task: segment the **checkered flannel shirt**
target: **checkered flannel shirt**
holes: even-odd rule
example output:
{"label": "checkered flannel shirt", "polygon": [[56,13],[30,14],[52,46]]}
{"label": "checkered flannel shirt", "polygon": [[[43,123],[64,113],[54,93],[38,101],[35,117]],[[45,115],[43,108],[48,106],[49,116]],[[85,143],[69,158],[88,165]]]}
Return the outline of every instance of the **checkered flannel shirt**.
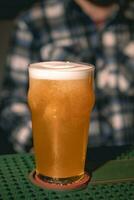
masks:
{"label": "checkered flannel shirt", "polygon": [[119,6],[107,20],[105,26],[98,30],[93,22],[80,8],[73,0],[45,0],[44,2],[37,4],[32,8],[17,18],[12,36],[5,69],[5,75],[0,100],[0,144],[1,152],[15,152],[29,151],[32,146],[31,115],[27,103],[28,77],[28,63],[53,60],[80,61],[95,64],[95,84],[96,102],[91,118],[89,146],[115,145],[134,144],[134,20],[133,15],[134,7],[131,7],[130,12],[122,10]]}

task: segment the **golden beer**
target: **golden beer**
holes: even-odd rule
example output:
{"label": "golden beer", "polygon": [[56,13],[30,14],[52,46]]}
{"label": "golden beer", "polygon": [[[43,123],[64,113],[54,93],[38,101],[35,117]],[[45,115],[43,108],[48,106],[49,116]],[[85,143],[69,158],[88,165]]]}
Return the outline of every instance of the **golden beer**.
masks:
{"label": "golden beer", "polygon": [[58,182],[63,182],[67,183],[80,178],[84,175],[84,171],[88,137],[89,124],[90,120],[90,114],[94,104],[93,77],[93,66],[74,63],[58,62],[45,62],[30,65],[29,72],[29,88],[28,97],[29,105],[31,110],[32,118],[33,138],[36,163],[36,173],[45,179],[51,180],[55,180]]}

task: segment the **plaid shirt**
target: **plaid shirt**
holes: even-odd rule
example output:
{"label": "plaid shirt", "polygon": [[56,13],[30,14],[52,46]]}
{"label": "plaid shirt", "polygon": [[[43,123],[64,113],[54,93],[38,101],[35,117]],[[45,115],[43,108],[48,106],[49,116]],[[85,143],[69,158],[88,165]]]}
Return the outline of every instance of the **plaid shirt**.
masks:
{"label": "plaid shirt", "polygon": [[80,61],[94,64],[96,68],[95,73],[95,83],[96,103],[91,118],[89,146],[112,145],[134,144],[134,57],[134,22],[133,13],[134,9],[123,11],[119,8],[113,12],[112,16],[107,19],[105,26],[98,30],[93,22],[80,8],[73,0],[45,0],[44,3],[37,4],[24,14],[17,19],[14,31],[12,37],[6,64],[4,81],[0,101],[0,144],[1,152],[15,152],[29,151],[32,146],[31,121],[30,113],[27,103],[28,77],[28,64],[35,62],[53,60],[59,60]]}

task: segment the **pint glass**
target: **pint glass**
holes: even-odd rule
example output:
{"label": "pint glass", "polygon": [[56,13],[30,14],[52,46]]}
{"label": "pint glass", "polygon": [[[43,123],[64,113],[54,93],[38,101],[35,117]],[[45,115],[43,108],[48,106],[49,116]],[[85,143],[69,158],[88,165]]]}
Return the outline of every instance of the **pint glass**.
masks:
{"label": "pint glass", "polygon": [[94,87],[93,89],[94,81],[93,77],[94,71],[94,67],[88,64],[68,62],[56,62],[44,62],[32,64],[29,67],[29,85],[28,100],[32,118],[33,139],[36,165],[35,176],[39,183],[47,183],[43,185],[47,187],[51,185],[65,188],[69,185],[74,185],[84,178],[85,174],[84,170],[88,138],[88,133],[90,121],[90,116],[94,103]]}

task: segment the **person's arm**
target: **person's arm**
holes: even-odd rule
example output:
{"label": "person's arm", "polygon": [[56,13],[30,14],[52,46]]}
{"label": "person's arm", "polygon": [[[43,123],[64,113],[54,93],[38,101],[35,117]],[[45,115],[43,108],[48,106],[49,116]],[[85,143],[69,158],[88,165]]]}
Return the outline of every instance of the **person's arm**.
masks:
{"label": "person's arm", "polygon": [[11,42],[6,62],[5,71],[3,81],[3,87],[0,96],[0,154],[5,153],[9,153],[27,151],[30,149],[31,143],[31,119],[29,109],[27,103],[28,78],[28,65],[31,61],[32,57],[32,45],[33,37],[29,28],[27,24],[21,20],[17,20],[14,30],[11,37]]}

